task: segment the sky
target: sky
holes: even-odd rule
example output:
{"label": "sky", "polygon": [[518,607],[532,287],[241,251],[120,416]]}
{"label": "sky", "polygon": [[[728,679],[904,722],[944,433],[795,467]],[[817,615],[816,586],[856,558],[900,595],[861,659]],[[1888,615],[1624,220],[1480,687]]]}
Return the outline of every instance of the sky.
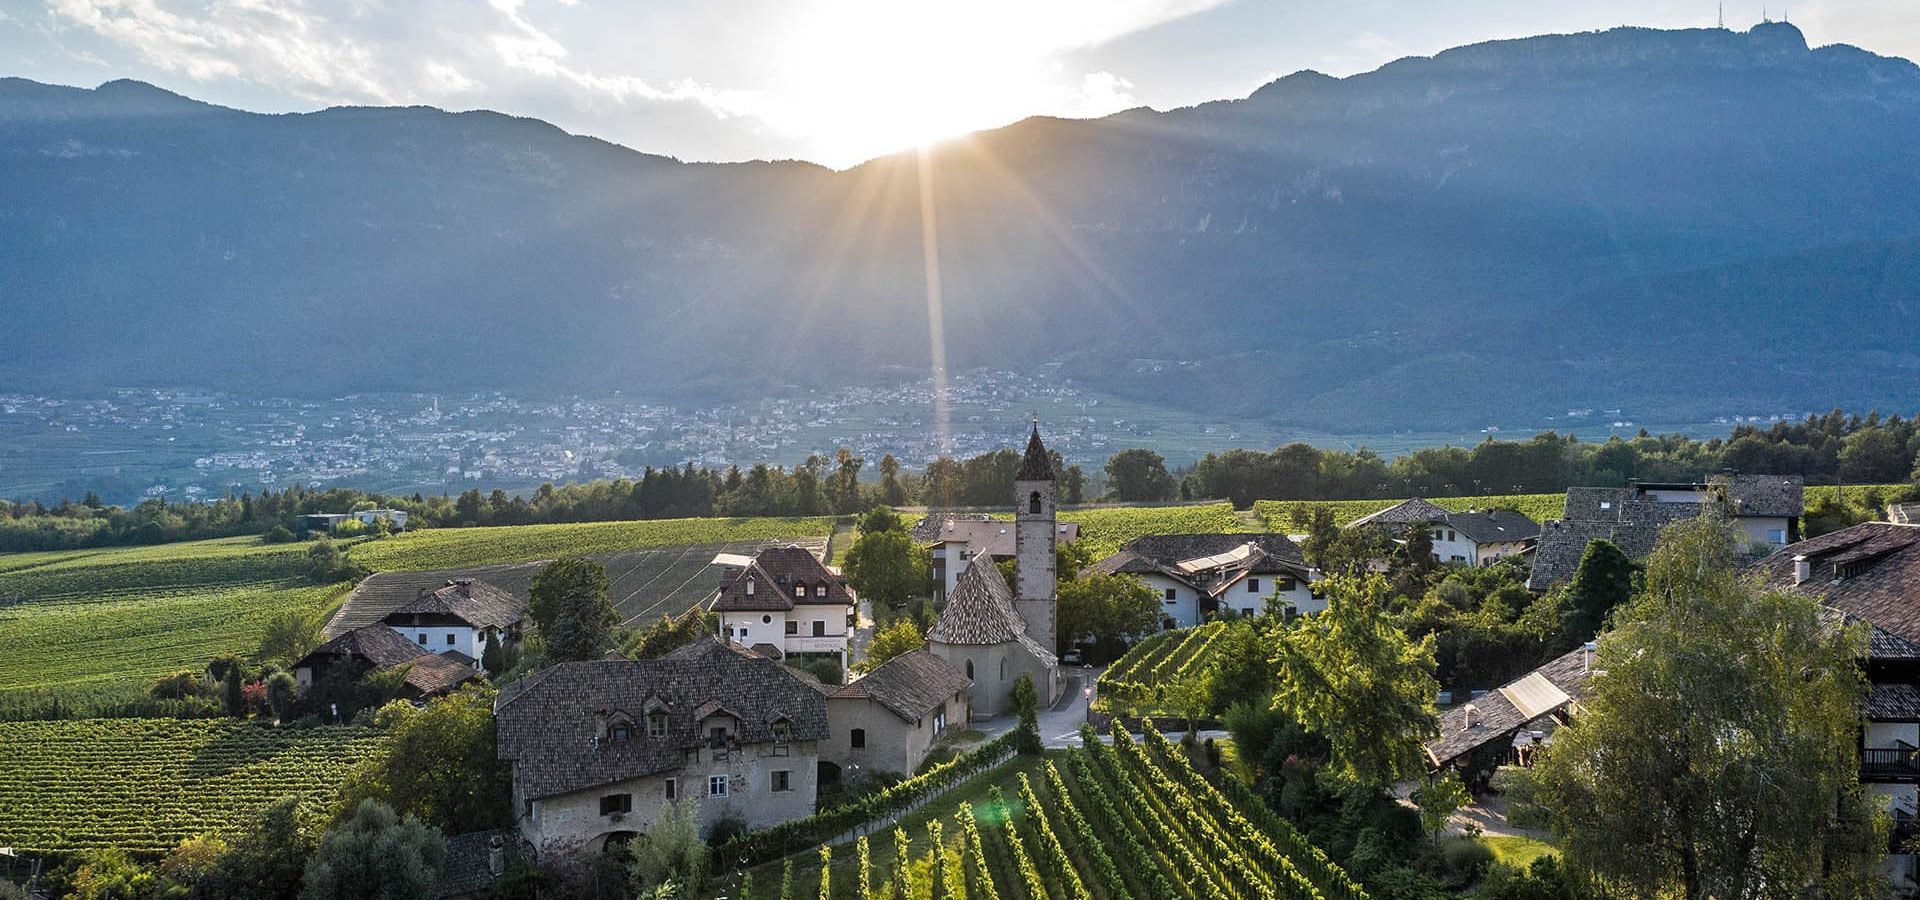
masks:
{"label": "sky", "polygon": [[[115,78],[137,78],[198,99],[261,112],[309,111],[335,105],[429,105],[452,110],[487,109],[544,119],[565,129],[688,160],[805,159],[839,167],[936,139],[1038,115],[1099,116],[1142,105],[1163,109],[1246,95],[1270,80],[1305,68],[1343,77],[1398,59],[1479,41],[1631,25],[1668,28],[1711,26],[1719,13],[1713,0],[1113,0],[193,0],[0,0],[0,75],[90,87]],[[1815,0],[1785,7],[1740,0],[1724,4],[1726,26],[1743,30],[1766,16],[1794,21],[1814,46],[1846,42],[1886,55],[1920,58],[1920,3],[1915,0]]]}

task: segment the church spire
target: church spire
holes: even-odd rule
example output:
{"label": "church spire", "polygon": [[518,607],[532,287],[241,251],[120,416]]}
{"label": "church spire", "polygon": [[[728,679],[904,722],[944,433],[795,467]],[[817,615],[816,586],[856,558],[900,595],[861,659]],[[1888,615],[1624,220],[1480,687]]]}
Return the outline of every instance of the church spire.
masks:
{"label": "church spire", "polygon": [[1021,465],[1015,476],[1015,481],[1053,481],[1055,476],[1050,458],[1038,432],[1037,417],[1033,421],[1032,429]]}

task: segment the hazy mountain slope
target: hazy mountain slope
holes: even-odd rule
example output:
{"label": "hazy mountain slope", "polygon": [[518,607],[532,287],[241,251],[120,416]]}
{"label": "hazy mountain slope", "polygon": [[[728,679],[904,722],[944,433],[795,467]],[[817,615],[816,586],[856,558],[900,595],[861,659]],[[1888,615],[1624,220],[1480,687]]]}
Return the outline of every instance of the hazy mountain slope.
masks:
{"label": "hazy mountain slope", "polygon": [[687,165],[496,114],[346,108],[299,116],[260,116],[212,107],[129,82],[82,90],[0,81],[0,291],[11,327],[0,383],[42,387],[174,383],[334,392],[383,385],[561,390],[612,387],[747,394],[773,382],[832,383],[928,366],[920,179],[930,177],[939,237],[945,344],[950,366],[1030,366],[1049,361],[1098,388],[1237,414],[1366,431],[1537,414],[1571,405],[1626,408],[1642,418],[1782,407],[1912,405],[1920,296],[1920,68],[1844,46],[1809,50],[1791,25],[1750,32],[1621,30],[1474,45],[1342,80],[1302,72],[1241,100],[1083,121],[1037,119],[838,173],[805,164]]}

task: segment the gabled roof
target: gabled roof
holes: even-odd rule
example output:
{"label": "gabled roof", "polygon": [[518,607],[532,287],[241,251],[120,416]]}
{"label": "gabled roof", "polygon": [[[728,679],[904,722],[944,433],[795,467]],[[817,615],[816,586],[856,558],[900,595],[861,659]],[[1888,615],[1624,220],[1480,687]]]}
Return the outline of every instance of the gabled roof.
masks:
{"label": "gabled roof", "polygon": [[1477,544],[1497,543],[1537,539],[1541,532],[1541,525],[1524,515],[1513,510],[1494,510],[1449,513],[1441,522],[1464,535]]}
{"label": "gabled roof", "polygon": [[[1168,577],[1213,597],[1248,577],[1266,575],[1289,576],[1306,582],[1311,575],[1300,550],[1286,535],[1274,533],[1225,533],[1219,534],[1147,535],[1133,539],[1115,554],[1092,565],[1092,570],[1101,574],[1154,574]],[[1209,568],[1202,565],[1210,560],[1219,563]],[[1255,552],[1246,553],[1249,543]]]}
{"label": "gabled roof", "polygon": [[1036,419],[1024,453],[1021,465],[1014,476],[1016,481],[1053,481],[1055,477],[1050,457],[1038,433]]}
{"label": "gabled roof", "polygon": [[[847,584],[845,576],[829,569],[810,550],[797,546],[767,548],[759,552],[750,564],[727,580],[709,604],[714,611],[788,611],[799,605],[824,605],[844,607],[855,603],[855,596]],[[820,585],[827,587],[826,597],[815,596]],[[796,585],[804,587],[804,596],[795,596]]]}
{"label": "gabled roof", "polygon": [[[1519,729],[1542,716],[1556,713],[1585,696],[1588,683],[1587,664],[1583,647],[1565,654],[1497,690],[1450,709],[1440,716],[1439,735],[1425,744],[1430,764],[1437,768],[1490,744],[1510,740]],[[1516,697],[1529,707],[1524,709],[1514,701]],[[1472,724],[1468,724],[1470,707]]]}
{"label": "gabled roof", "polygon": [[1672,522],[1698,516],[1703,508],[1698,501],[1660,499],[1662,492],[1695,492],[1714,485],[1724,486],[1736,506],[1737,516],[1798,518],[1804,510],[1804,480],[1798,476],[1750,475],[1715,475],[1701,482],[1639,483],[1623,488],[1574,487],[1568,490],[1562,519],[1544,524],[1527,586],[1538,591],[1571,578],[1588,543],[1595,539],[1612,540],[1629,558],[1640,559],[1650,554],[1662,528]]}
{"label": "gabled roof", "polygon": [[480,676],[470,663],[464,663],[440,654],[428,653],[402,664],[409,668],[403,680],[424,695],[437,694],[449,691],[466,681]]}
{"label": "gabled roof", "polygon": [[1407,525],[1442,521],[1450,514],[1448,510],[1422,498],[1412,498],[1352,521],[1347,528],[1372,525]]}
{"label": "gabled roof", "polygon": [[[1911,641],[1920,642],[1920,526],[1867,522],[1797,543],[1771,554],[1753,568],[1767,585],[1820,598],[1826,604]],[[1796,558],[1802,557],[1809,566],[1811,578],[1795,584]]]}
{"label": "gabled roof", "polygon": [[1033,656],[1047,666],[1057,665],[1057,658],[1051,648],[1044,648],[1028,634],[1027,625],[1014,606],[1013,594],[996,564],[975,564],[968,567],[949,594],[946,605],[927,635],[928,642],[955,645],[989,645],[1018,642]]}
{"label": "gabled roof", "polygon": [[830,690],[830,699],[871,699],[904,721],[915,722],[938,709],[955,694],[968,689],[972,682],[950,662],[924,649],[919,649],[895,657],[849,684]]}
{"label": "gabled roof", "polygon": [[383,669],[434,654],[385,625],[369,625],[343,634],[329,641],[312,651],[296,663],[296,667],[311,667],[316,657],[349,658],[363,659]]}
{"label": "gabled roof", "polygon": [[[725,710],[739,719],[738,740],[743,744],[774,743],[773,725],[784,720],[792,741],[817,741],[827,735],[826,697],[787,667],[737,646],[703,638],[655,660],[601,660],[562,663],[509,684],[495,700],[499,759],[514,761],[516,782],[525,797],[534,799],[681,769],[687,750],[707,746],[697,713],[707,707]],[[649,702],[666,716],[666,736],[653,738],[646,728],[634,728],[628,741],[615,742],[603,736],[603,726],[621,713],[637,722],[646,714]]]}
{"label": "gabled roof", "polygon": [[470,578],[453,578],[434,589],[425,589],[412,601],[402,605],[383,619],[391,624],[405,624],[395,620],[414,615],[438,615],[454,617],[475,628],[507,628],[522,621],[524,606],[514,595],[484,582]]}

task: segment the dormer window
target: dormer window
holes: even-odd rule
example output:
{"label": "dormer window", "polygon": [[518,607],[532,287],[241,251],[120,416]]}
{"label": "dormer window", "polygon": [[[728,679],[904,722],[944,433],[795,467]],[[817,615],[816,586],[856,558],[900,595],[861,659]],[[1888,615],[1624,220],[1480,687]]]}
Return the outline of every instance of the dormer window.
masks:
{"label": "dormer window", "polygon": [[647,716],[648,733],[650,737],[665,737],[667,730],[667,717],[664,712],[654,711]]}
{"label": "dormer window", "polygon": [[796,598],[803,598],[806,596],[807,588],[804,583],[796,583],[794,586],[794,594]]}
{"label": "dormer window", "polygon": [[783,719],[777,721],[772,724],[771,729],[772,736],[775,742],[783,743],[791,741],[792,736],[792,731],[790,723]]}
{"label": "dormer window", "polygon": [[815,598],[825,598],[828,594],[829,587],[825,582],[815,585]]}
{"label": "dormer window", "polygon": [[616,743],[625,743],[630,741],[633,735],[633,726],[626,722],[620,722],[611,726],[609,730],[609,738]]}

